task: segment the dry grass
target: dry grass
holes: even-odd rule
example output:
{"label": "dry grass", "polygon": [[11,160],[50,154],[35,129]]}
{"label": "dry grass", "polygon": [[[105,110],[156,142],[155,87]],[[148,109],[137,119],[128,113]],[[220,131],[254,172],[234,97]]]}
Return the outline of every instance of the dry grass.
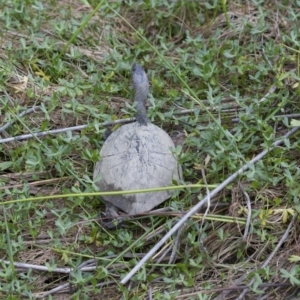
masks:
{"label": "dry grass", "polygon": [[[238,125],[230,121],[234,117],[240,117],[250,99],[262,99],[280,75],[298,71],[298,58],[294,52],[285,48],[286,57],[274,52],[272,57],[268,56],[273,68],[263,74],[254,89],[249,85],[249,78],[259,72],[257,65],[264,64],[269,67],[264,50],[265,43],[271,40],[274,45],[287,44],[285,37],[293,27],[291,11],[299,13],[295,5],[289,4],[286,10],[281,9],[278,1],[270,1],[260,8],[249,1],[229,1],[226,11],[206,9],[204,3],[194,4],[203,15],[202,27],[194,19],[195,15],[189,5],[179,6],[177,15],[165,17],[166,22],[152,18],[158,11],[143,8],[142,4],[130,7],[122,5],[119,12],[128,22],[117,16],[112,19],[100,12],[95,14],[61,59],[67,69],[52,71],[50,53],[60,53],[70,38],[69,30],[60,35],[53,31],[53,24],[61,21],[64,9],[66,21],[72,16],[72,22],[82,22],[83,16],[93,9],[79,1],[63,0],[56,7],[43,0],[48,17],[43,19],[38,31],[31,34],[27,27],[2,31],[0,57],[3,71],[1,96],[7,101],[1,110],[0,121],[4,124],[21,111],[20,108],[42,105],[47,108],[48,120],[45,124],[45,111],[38,111],[24,117],[25,127],[17,121],[7,130],[1,133],[2,138],[37,131],[94,123],[98,116],[101,121],[125,117],[130,109],[125,105],[131,101],[126,55],[130,50],[139,60],[143,58],[152,78],[153,96],[167,100],[160,106],[166,112],[177,106],[179,111],[197,106],[184,94],[179,80],[128,25],[143,29],[142,33],[167,60],[179,65],[182,77],[201,100],[206,98],[207,85],[193,73],[194,57],[184,60],[184,48],[196,56],[197,46],[187,45],[187,29],[194,40],[201,34],[201,45],[206,45],[212,62],[217,61],[217,68],[222,69],[223,54],[231,41],[236,41],[239,49],[254,44],[253,52],[245,50],[245,55],[231,61],[239,67],[231,73],[220,72],[216,82],[221,98],[217,106],[202,101],[208,108],[220,107],[213,114],[220,117],[228,130],[234,134]],[[51,299],[122,299],[151,299],[149,293],[156,299],[237,299],[251,278],[255,279],[262,293],[257,292],[258,287],[252,284],[243,299],[288,299],[298,288],[282,277],[281,268],[291,273],[298,261],[290,261],[291,256],[300,256],[298,221],[294,223],[283,243],[265,268],[261,268],[264,261],[271,255],[298,209],[296,195],[293,203],[289,185],[283,179],[276,184],[271,184],[271,177],[276,178],[288,170],[296,177],[299,164],[299,146],[296,139],[291,139],[292,149],[284,149],[281,154],[277,151],[263,160],[267,172],[261,176],[249,175],[238,179],[245,186],[251,200],[252,214],[250,230],[245,240],[243,236],[248,212],[246,200],[237,182],[212,201],[208,217],[204,223],[200,214],[191,219],[184,228],[175,260],[169,265],[170,251],[162,251],[172,246],[173,239],[128,286],[121,287],[118,282],[155,243],[181,214],[171,213],[153,218],[145,217],[114,232],[106,232],[97,222],[97,210],[104,210],[93,197],[74,197],[10,204],[0,209],[7,219],[0,218],[12,235],[7,239],[3,237],[1,248],[7,243],[19,243],[12,256],[14,261],[43,266],[55,264],[59,268],[77,266],[88,259],[95,259],[97,268],[81,278],[76,270],[71,294],[68,285]],[[92,124],[88,130],[74,133],[72,142],[68,142],[66,135],[50,136],[39,140],[33,139],[1,145],[1,161],[15,162],[0,173],[2,201],[41,196],[59,195],[92,191],[91,183],[87,189],[80,180],[92,172],[93,163],[82,156],[84,149],[94,150],[102,146],[99,133]],[[167,122],[156,117],[157,122],[180,142],[186,157],[182,158],[187,182],[203,182],[199,167],[209,155],[210,147],[198,149],[192,139],[198,140],[199,125],[192,114]],[[289,98],[288,104],[277,113],[294,113],[299,112],[297,82],[294,76],[288,76],[277,83],[278,89],[273,94],[273,109],[282,104],[282,97]],[[68,274],[32,271],[32,281],[23,279],[35,297],[70,281]],[[243,145],[247,134],[237,143],[246,159],[250,159],[262,150],[266,134],[265,126],[260,128],[251,120],[249,124],[249,135],[257,138],[251,147]],[[182,211],[187,210],[205,194],[204,190],[183,191],[171,204]],[[223,170],[214,173],[212,163],[221,163],[212,156],[205,170],[208,184],[218,184],[235,169],[225,164]],[[50,42],[51,50],[37,48],[30,61],[24,57],[20,39],[28,45]],[[201,111],[200,116],[203,138],[211,139],[213,120]],[[88,87],[74,96],[64,90],[63,78],[67,83],[74,83],[79,76],[79,85]],[[280,136],[287,130],[283,123],[270,118],[275,135]],[[64,212],[60,218],[70,218],[71,225],[61,232],[57,216]],[[40,145],[42,166],[32,167],[29,161],[38,159],[35,151]],[[49,149],[65,160],[69,163],[64,165],[47,155]],[[16,268],[15,279],[21,280],[26,272],[24,268]],[[8,249],[1,249],[0,254],[6,260],[10,260]],[[270,108],[263,105],[260,112],[268,116]],[[96,90],[95,86],[99,77],[104,86]],[[266,30],[254,31],[262,21]],[[165,50],[157,35],[165,36]],[[3,284],[0,290],[0,297],[7,297]],[[233,97],[236,90],[240,92],[239,102]],[[72,107],[72,98],[83,107]],[[90,73],[87,66],[92,63],[96,66]],[[140,244],[130,249],[131,243],[138,240]],[[238,157],[235,168],[239,167],[243,161]],[[212,36],[220,41],[213,46]],[[71,57],[72,51],[78,52],[78,56]],[[167,13],[168,9],[162,4],[161,9]],[[158,236],[146,238],[151,232]],[[169,90],[175,94],[174,103]],[[219,141],[226,143],[224,136]],[[207,84],[213,84],[210,77]],[[248,68],[240,69],[248,63]]]}

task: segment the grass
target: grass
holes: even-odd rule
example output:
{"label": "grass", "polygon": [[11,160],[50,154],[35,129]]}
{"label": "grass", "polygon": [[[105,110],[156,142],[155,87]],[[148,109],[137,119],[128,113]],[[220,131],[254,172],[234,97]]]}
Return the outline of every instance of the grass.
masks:
{"label": "grass", "polygon": [[[154,258],[132,277],[129,284],[121,285],[120,281],[183,215],[206,195],[208,188],[213,189],[288,131],[299,113],[299,60],[298,21],[300,9],[298,1],[170,1],[154,1],[1,0],[0,99],[1,124],[11,125],[0,133],[2,139],[31,133],[88,124],[84,129],[0,144],[0,191],[1,195],[0,250],[1,256],[0,299],[121,299],[227,299],[282,299],[297,294],[300,282],[298,226],[299,198],[299,132],[287,139],[246,171],[210,201],[208,215],[203,208],[182,226],[181,235],[170,238]],[[147,213],[134,219],[115,231],[108,231],[99,224],[98,215],[105,207],[99,200],[92,178],[93,168],[98,159],[106,128],[101,123],[134,116],[133,93],[130,83],[130,67],[136,61],[144,66],[151,82],[148,111],[149,119],[169,133],[174,140],[179,160],[183,168],[185,184],[198,186],[181,188],[174,197],[161,206],[172,207],[172,212]],[[40,108],[20,117],[21,113],[34,106]],[[15,263],[31,264],[46,268],[41,270]],[[58,292],[44,295],[56,287],[63,288]],[[176,256],[171,250],[177,245]],[[112,131],[121,125],[112,125]]]}

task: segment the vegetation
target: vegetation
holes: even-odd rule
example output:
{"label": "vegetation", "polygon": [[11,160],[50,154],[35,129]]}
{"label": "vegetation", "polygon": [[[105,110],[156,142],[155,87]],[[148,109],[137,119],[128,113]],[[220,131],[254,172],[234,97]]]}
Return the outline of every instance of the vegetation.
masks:
{"label": "vegetation", "polygon": [[[253,165],[211,200],[207,214],[205,207],[186,222],[179,235],[174,235],[157,254],[132,277],[129,284],[121,285],[120,281],[183,215],[211,190],[289,131],[294,126],[299,126],[299,20],[300,1],[224,0],[197,1],[193,0],[110,1],[82,0],[1,0],[0,94],[1,127],[0,152],[1,233],[0,240],[1,268],[0,273],[0,299],[9,299],[148,299],[284,299],[297,293],[300,282],[299,254],[300,146],[297,132]],[[181,188],[176,195],[160,207],[171,207],[173,211],[135,216],[115,231],[107,231],[98,221],[99,214],[104,208],[92,179],[93,167],[98,158],[106,127],[102,123],[135,116],[130,83],[130,67],[137,60],[147,71],[151,84],[148,112],[150,119],[169,133],[177,145],[175,151],[183,168],[185,187]],[[88,125],[81,129],[5,142],[6,138],[70,127]],[[27,264],[44,267],[39,270]]]}

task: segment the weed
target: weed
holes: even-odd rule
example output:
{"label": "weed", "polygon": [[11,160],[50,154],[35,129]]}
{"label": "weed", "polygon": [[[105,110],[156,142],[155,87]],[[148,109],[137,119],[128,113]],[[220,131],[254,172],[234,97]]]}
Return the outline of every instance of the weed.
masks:
{"label": "weed", "polygon": [[[146,68],[151,84],[148,112],[149,118],[170,133],[177,145],[175,151],[183,167],[185,183],[217,185],[284,134],[291,125],[291,118],[299,118],[299,49],[298,29],[299,5],[297,1],[195,1],[191,0],[111,1],[88,1],[0,0],[1,5],[0,100],[1,123],[11,125],[1,132],[1,138],[88,124],[82,131],[74,131],[0,144],[0,192],[1,196],[0,249],[1,256],[0,297],[7,299],[34,298],[60,285],[67,298],[71,289],[73,299],[120,299],[144,299],[151,294],[154,299],[211,299],[217,297],[237,297],[249,283],[248,297],[263,294],[270,299],[291,295],[299,284],[298,251],[298,223],[290,229],[284,243],[267,266],[261,267],[284,235],[288,224],[299,210],[299,135],[284,140],[284,145],[277,147],[214,199],[203,224],[201,214],[193,216],[184,227],[176,257],[171,259],[173,240],[169,241],[157,256],[133,277],[129,286],[121,286],[119,282],[181,215],[180,211],[187,210],[204,197],[207,189],[183,189],[165,204],[179,211],[163,215],[143,216],[114,231],[107,231],[98,224],[98,216],[105,206],[91,193],[96,190],[92,178],[93,168],[98,159],[104,132],[103,122],[135,116],[130,79],[131,64],[137,61]],[[252,211],[248,237],[243,237],[249,211],[246,199],[238,186],[241,181],[249,196]],[[45,267],[42,273],[33,267],[13,265],[19,262]],[[20,117],[20,113],[33,106],[39,106],[38,110]]]}

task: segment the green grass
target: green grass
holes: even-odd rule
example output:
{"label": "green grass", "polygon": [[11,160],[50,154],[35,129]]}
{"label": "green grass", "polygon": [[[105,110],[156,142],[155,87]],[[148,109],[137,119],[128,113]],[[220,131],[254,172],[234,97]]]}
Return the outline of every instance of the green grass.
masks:
{"label": "green grass", "polygon": [[[67,283],[72,285],[72,294],[67,285],[62,294],[48,295],[47,299],[145,299],[151,294],[153,299],[218,299],[236,299],[243,289],[233,289],[229,295],[219,289],[250,285],[245,299],[257,299],[261,293],[269,299],[283,299],[295,292],[299,282],[298,229],[297,220],[285,237],[284,235],[293,217],[300,209],[299,133],[286,140],[213,199],[207,217],[203,210],[188,221],[183,229],[176,259],[169,263],[174,236],[157,255],[132,278],[130,285],[121,286],[120,281],[172,226],[181,216],[206,195],[205,184],[216,186],[291,129],[291,114],[299,114],[299,59],[298,22],[300,7],[297,1],[196,1],[190,0],[182,1],[84,1],[0,0],[1,7],[0,90],[0,124],[13,123],[1,133],[1,138],[88,124],[84,130],[0,144],[0,192],[1,196],[0,249],[1,258],[9,263],[0,262],[0,299],[36,299],[37,295]],[[98,159],[105,129],[100,123],[134,116],[133,93],[130,82],[130,68],[136,60],[146,69],[151,85],[148,110],[149,118],[174,138],[179,161],[182,165],[185,185],[199,184],[196,188],[184,187],[162,206],[172,207],[176,212],[146,214],[136,218],[115,231],[106,231],[98,222],[98,214],[105,209],[97,197],[92,179],[93,167]],[[243,238],[248,211],[247,202],[239,184],[243,185],[250,199],[251,217],[248,235]],[[77,268],[88,259],[95,259],[98,266],[86,273]],[[49,271],[25,269],[12,265],[17,262],[45,266]],[[37,104],[41,109],[20,118],[20,113]],[[70,275],[51,271],[56,268],[75,268]],[[275,249],[274,258],[261,267]],[[284,245],[276,250],[279,241],[284,238]]]}

